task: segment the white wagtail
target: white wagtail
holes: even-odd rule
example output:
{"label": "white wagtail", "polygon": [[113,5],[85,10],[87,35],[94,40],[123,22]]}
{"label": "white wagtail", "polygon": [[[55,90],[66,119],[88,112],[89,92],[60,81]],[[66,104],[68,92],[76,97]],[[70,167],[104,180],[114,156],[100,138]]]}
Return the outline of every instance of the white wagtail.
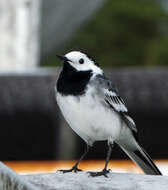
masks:
{"label": "white wagtail", "polygon": [[136,137],[137,129],[133,120],[128,114],[128,111],[122,98],[118,94],[112,83],[104,74],[102,70],[96,62],[89,56],[79,51],[73,51],[63,56],[56,55],[63,61],[63,69],[58,79],[56,86],[56,100],[63,115],[70,126],[86,143],[87,147],[85,152],[72,168],[68,170],[62,170],[60,171],[67,172],[75,171],[73,172],[81,171],[78,167],[79,162],[82,160],[92,146],[95,141],[103,141],[107,140],[108,144],[108,152],[104,169],[100,172],[90,172],[91,176],[98,176],[102,175],[106,176],[109,171],[107,168],[114,142],[118,144],[121,148],[146,174],[157,175],[161,175],[161,173],[147,153],[139,144]]}

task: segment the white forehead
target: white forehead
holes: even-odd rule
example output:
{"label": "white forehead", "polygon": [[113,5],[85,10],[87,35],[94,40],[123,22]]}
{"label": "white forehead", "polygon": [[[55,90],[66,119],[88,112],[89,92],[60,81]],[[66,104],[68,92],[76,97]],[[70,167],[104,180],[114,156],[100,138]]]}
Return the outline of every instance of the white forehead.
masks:
{"label": "white forehead", "polygon": [[82,58],[88,59],[88,57],[83,53],[79,51],[74,51],[70,52],[65,55],[68,59],[73,60],[80,60],[78,59]]}
{"label": "white forehead", "polygon": [[[92,70],[94,74],[95,73],[98,74],[102,74],[103,72],[99,67],[95,65],[94,61],[91,59],[89,59],[87,55],[79,51],[73,51],[68,53],[64,56],[66,57],[70,60],[69,63],[71,65],[76,69],[79,71],[83,71]],[[81,58],[84,59],[84,64],[80,64],[79,61]]]}

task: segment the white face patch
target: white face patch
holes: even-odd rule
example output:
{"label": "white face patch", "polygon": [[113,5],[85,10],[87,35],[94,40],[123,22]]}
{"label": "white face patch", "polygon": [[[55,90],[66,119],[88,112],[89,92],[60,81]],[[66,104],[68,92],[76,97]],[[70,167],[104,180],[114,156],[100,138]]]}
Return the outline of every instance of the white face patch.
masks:
{"label": "white face patch", "polygon": [[103,71],[96,65],[95,65],[94,61],[90,59],[83,53],[79,51],[73,51],[71,52],[66,54],[65,57],[67,57],[70,61],[67,62],[77,70],[80,71],[84,71],[93,70],[91,71],[95,74],[103,74]]}

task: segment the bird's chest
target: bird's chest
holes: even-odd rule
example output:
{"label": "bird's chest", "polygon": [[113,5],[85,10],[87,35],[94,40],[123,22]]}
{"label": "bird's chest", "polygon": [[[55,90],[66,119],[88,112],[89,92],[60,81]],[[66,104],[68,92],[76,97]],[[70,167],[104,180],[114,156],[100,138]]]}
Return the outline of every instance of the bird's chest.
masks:
{"label": "bird's chest", "polygon": [[102,106],[99,106],[99,102],[97,102],[95,98],[91,95],[84,95],[79,97],[69,96],[63,96],[58,93],[57,96],[57,102],[66,120],[72,129],[80,136],[85,140],[87,140],[91,138],[95,138],[95,140],[105,140],[107,135],[104,130],[103,127],[103,121],[101,118],[105,117],[105,113],[103,109],[102,111]]}

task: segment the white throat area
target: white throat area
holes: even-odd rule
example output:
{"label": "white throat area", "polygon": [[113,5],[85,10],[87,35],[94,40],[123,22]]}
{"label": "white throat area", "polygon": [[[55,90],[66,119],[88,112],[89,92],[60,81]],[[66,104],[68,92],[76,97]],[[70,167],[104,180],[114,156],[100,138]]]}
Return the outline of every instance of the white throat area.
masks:
{"label": "white throat area", "polygon": [[64,56],[69,60],[67,62],[78,71],[86,71],[90,70],[94,73],[92,74],[103,74],[103,73],[102,69],[98,66],[97,66],[95,62],[85,54],[79,51],[73,51],[68,53]]}

